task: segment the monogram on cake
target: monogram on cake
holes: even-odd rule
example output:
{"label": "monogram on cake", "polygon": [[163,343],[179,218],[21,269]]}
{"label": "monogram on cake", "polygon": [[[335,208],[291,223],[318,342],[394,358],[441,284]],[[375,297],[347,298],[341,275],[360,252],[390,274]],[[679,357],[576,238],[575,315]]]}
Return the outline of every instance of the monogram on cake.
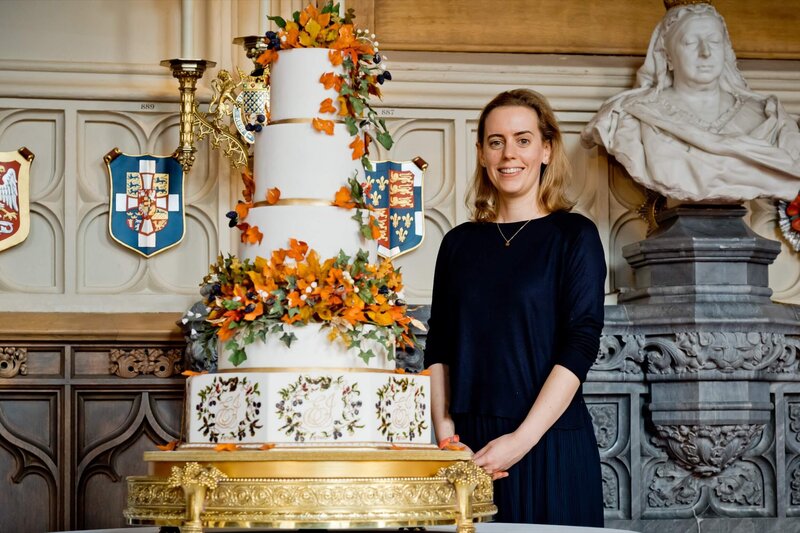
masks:
{"label": "monogram on cake", "polygon": [[[375,238],[379,225],[366,208],[364,182],[365,146],[373,138],[389,149],[392,143],[385,126],[368,103],[368,96],[380,96],[379,85],[392,76],[381,66],[382,59],[372,36],[353,32],[352,26],[328,13],[304,11],[297,21],[283,22],[281,33],[268,35],[270,48],[261,59],[270,66],[270,111],[268,123],[256,137],[254,152],[254,183],[237,209],[236,222],[243,231],[237,257],[220,258],[205,281],[212,289],[206,303],[219,340],[219,361],[216,373],[196,375],[187,379],[186,419],[189,423],[184,448],[212,448],[220,444],[235,444],[238,448],[347,446],[432,448],[429,377],[395,370],[395,348],[413,347],[412,320],[406,313],[400,275],[389,262],[379,260]],[[303,41],[303,29],[321,27],[311,43]]]}

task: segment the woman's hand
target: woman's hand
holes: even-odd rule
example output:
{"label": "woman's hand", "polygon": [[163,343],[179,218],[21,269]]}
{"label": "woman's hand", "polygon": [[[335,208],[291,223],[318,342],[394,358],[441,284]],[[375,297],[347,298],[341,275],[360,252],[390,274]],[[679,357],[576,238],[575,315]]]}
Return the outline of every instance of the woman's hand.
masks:
{"label": "woman's hand", "polygon": [[520,436],[517,432],[507,434],[503,435],[491,441],[473,456],[473,461],[491,475],[493,480],[500,479],[508,476],[507,470],[521,459],[525,454],[529,452],[533,445],[530,441]]}

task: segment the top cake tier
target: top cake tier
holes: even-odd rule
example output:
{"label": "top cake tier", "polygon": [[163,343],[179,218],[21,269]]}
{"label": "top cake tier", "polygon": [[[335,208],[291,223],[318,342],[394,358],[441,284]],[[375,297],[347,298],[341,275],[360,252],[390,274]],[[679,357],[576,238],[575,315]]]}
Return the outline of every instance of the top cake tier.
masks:
{"label": "top cake tier", "polygon": [[329,72],[342,74],[342,66],[332,66],[328,56],[330,50],[321,48],[300,48],[279,51],[277,60],[271,65],[270,80],[270,123],[276,123],[289,120],[302,119],[310,120],[316,117],[331,119],[338,118],[333,115],[322,116],[319,111],[320,105],[325,99],[330,98],[334,106],[338,107],[338,94],[334,88],[326,89],[320,81],[322,75]]}

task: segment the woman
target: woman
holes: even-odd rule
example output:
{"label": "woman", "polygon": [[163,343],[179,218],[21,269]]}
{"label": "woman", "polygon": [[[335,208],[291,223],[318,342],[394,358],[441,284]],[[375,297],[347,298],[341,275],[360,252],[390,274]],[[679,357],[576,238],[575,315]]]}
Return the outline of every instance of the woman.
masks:
{"label": "woman", "polygon": [[585,146],[603,145],[639,183],[666,196],[681,200],[698,201],[713,199],[742,200],[763,197],[794,199],[800,184],[800,135],[798,127],[774,96],[765,96],[752,92],[736,66],[736,59],[724,21],[714,7],[708,4],[674,6],[669,10],[653,33],[645,62],[638,72],[636,87],[615,96],[605,103],[581,134]]}
{"label": "woman", "polygon": [[592,423],[579,388],[597,354],[603,321],[605,258],[596,227],[588,218],[568,212],[572,205],[564,196],[570,170],[554,113],[541,94],[521,89],[498,94],[483,110],[479,119],[477,147],[478,163],[472,184],[473,221],[455,227],[443,239],[436,264],[431,315],[425,357],[432,378],[432,414],[436,437],[443,446],[459,435],[462,442],[475,450],[474,461],[494,478],[498,522],[511,522],[603,526],[603,514],[599,458]]}

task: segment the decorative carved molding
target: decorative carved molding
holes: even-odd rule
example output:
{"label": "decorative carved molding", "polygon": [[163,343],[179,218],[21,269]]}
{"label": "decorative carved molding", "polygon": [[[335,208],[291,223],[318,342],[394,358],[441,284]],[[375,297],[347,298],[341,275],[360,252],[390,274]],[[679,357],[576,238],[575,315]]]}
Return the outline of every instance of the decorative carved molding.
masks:
{"label": "decorative carved molding", "polygon": [[790,502],[792,506],[800,505],[800,467],[796,467],[793,472],[791,476],[790,487]]}
{"label": "decorative carved molding", "polygon": [[[762,507],[764,503],[764,480],[759,468],[754,464],[741,461],[732,465],[721,475],[713,477],[699,477],[670,461],[658,466],[649,485],[648,506],[652,508],[692,507],[699,502],[702,489],[706,486],[709,490],[709,504],[714,502],[741,507]],[[694,509],[699,513],[705,509]]]}
{"label": "decorative carved molding", "polygon": [[166,378],[179,374],[183,369],[183,354],[181,349],[172,349],[166,350],[155,348],[142,348],[129,350],[119,349],[113,349],[109,352],[110,374],[125,378],[133,378],[139,375],[153,374],[157,377]]}
{"label": "decorative carved molding", "polygon": [[738,370],[754,371],[761,370],[773,373],[783,373],[796,372],[798,368],[798,353],[800,349],[800,339],[787,337],[783,334],[762,332],[683,332],[675,334],[674,339],[666,337],[647,337],[643,348],[647,361],[647,372],[655,374],[676,374],[697,372],[703,370],[714,370],[725,373],[731,373]]}
{"label": "decorative carved molding", "polygon": [[[497,512],[492,502],[492,484],[490,476],[471,467],[460,467],[453,470],[443,468],[438,476],[411,478],[401,481],[391,478],[375,478],[319,479],[312,483],[305,479],[228,478],[219,480],[218,486],[205,497],[206,508],[202,518],[208,523],[250,522],[264,527],[290,522],[335,522],[345,520],[355,524],[376,526],[381,522],[392,522],[414,520],[444,523],[453,523],[457,498],[456,480],[470,480],[477,484],[471,500],[473,517],[486,517]],[[183,491],[164,479],[142,476],[129,478],[127,508],[124,512],[125,518],[166,523],[181,523],[186,516],[185,506],[187,501]],[[447,474],[453,477],[453,482],[445,478]]]}
{"label": "decorative carved molding", "polygon": [[705,477],[717,476],[744,455],[758,440],[765,426],[764,424],[743,424],[739,425],[662,425],[656,426],[658,436],[653,438],[655,443],[664,447],[670,456],[676,463],[696,476]]}
{"label": "decorative carved molding", "polygon": [[12,378],[18,375],[27,375],[27,349],[23,348],[9,347],[0,347],[0,378]]}
{"label": "decorative carved molding", "polygon": [[796,441],[800,443],[800,403],[792,402],[787,404],[787,414],[789,421],[789,429],[794,435]]}
{"label": "decorative carved molding", "polygon": [[598,356],[591,370],[598,371],[619,371],[625,374],[643,376],[642,364],[645,359],[644,347],[646,339],[645,334],[636,334],[634,335],[605,335],[601,337]]}
{"label": "decorative carved molding", "polygon": [[607,450],[617,441],[619,432],[618,429],[618,408],[617,404],[590,404],[587,406],[592,419],[593,427],[598,447],[602,450]]}
{"label": "decorative carved molding", "polygon": [[601,463],[602,488],[604,508],[607,509],[614,510],[619,509],[619,484],[617,476],[613,469],[605,463]]}

